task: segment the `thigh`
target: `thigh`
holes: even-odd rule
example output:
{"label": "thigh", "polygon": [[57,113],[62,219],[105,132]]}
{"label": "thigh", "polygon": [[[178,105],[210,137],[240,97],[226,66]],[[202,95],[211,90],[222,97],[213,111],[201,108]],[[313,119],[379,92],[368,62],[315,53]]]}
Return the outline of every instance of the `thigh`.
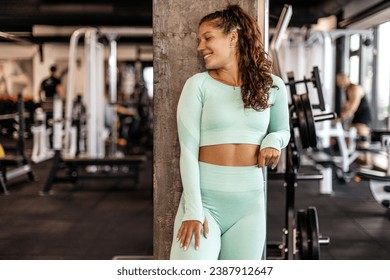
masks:
{"label": "thigh", "polygon": [[369,126],[365,125],[367,124],[359,123],[355,123],[351,125],[356,128],[358,135],[363,136],[368,136],[370,134],[370,130]]}
{"label": "thigh", "polygon": [[175,221],[173,237],[172,245],[170,255],[170,260],[217,260],[219,255],[220,250],[221,238],[220,240],[221,233],[218,225],[214,218],[212,217],[207,209],[204,209],[206,217],[208,221],[209,227],[209,233],[207,238],[204,237],[203,232],[200,237],[200,242],[199,249],[195,251],[195,239],[193,235],[189,246],[185,252],[180,246],[180,242],[176,241],[176,236],[179,229],[181,225],[182,219],[184,213],[180,204]]}
{"label": "thigh", "polygon": [[263,206],[259,205],[258,209],[256,209],[248,215],[245,216],[238,221],[228,230],[221,236],[221,247],[220,260],[260,260],[262,257],[263,251],[265,247],[266,223],[265,214],[265,210]]}

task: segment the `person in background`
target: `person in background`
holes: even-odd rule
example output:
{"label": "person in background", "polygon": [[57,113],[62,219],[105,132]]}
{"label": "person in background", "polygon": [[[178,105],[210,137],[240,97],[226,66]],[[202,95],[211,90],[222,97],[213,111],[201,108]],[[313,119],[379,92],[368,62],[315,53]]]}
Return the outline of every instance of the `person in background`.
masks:
{"label": "person in background", "polygon": [[226,9],[209,14],[202,18],[198,27],[198,44],[197,51],[204,61],[206,71],[194,75],[187,80],[181,94],[177,110],[177,118],[180,149],[180,173],[183,187],[183,191],[176,217],[170,258],[191,260],[200,259],[247,259],[260,260],[265,249],[266,217],[263,175],[261,167],[269,165],[275,168],[279,161],[281,151],[289,142],[290,135],[288,101],[285,84],[280,78],[272,74],[272,64],[264,50],[260,33],[256,21],[238,5],[228,5]]}
{"label": "person in background", "polygon": [[[42,108],[45,114],[46,124],[48,127],[52,127],[52,121],[54,113],[54,97],[57,95],[63,99],[63,93],[61,85],[61,79],[57,75],[57,68],[55,64],[50,67],[50,76],[44,79],[41,83],[38,95],[39,95],[39,103],[38,107]],[[50,138],[50,145],[52,145],[53,138],[51,134]]]}
{"label": "person in background", "polygon": [[[336,82],[337,86],[344,90],[346,95],[345,103],[343,103],[341,115],[341,121],[346,121],[350,123],[349,126],[351,127],[355,127],[359,137],[357,140],[357,148],[367,148],[369,145],[370,126],[372,119],[371,112],[366,95],[362,86],[357,84],[352,84],[348,76],[344,73],[338,73],[336,76]],[[367,153],[365,156],[360,158],[361,163],[366,164],[370,164],[369,156]]]}
{"label": "person in background", "polygon": [[55,94],[59,94],[62,97],[63,94],[61,84],[61,80],[58,78],[57,73],[57,67],[53,64],[50,68],[50,76],[44,79],[41,83],[39,94],[40,102],[49,100],[53,98]]}

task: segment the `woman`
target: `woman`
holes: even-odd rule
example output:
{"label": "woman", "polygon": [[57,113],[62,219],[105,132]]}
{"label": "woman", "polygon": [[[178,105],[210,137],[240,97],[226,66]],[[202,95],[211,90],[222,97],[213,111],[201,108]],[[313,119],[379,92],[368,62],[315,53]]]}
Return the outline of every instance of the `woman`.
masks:
{"label": "woman", "polygon": [[280,157],[280,150],[287,145],[290,137],[288,103],[284,84],[281,79],[271,74],[271,63],[263,49],[260,32],[255,21],[237,5],[229,5],[225,10],[215,12],[204,17],[199,24],[197,49],[205,64],[206,72],[196,74],[187,80],[180,98],[177,111],[179,140],[181,149],[180,168],[183,187],[183,193],[175,221],[173,242],[170,259],[261,259],[265,243],[265,202],[262,172],[259,167],[270,165],[275,169]]}

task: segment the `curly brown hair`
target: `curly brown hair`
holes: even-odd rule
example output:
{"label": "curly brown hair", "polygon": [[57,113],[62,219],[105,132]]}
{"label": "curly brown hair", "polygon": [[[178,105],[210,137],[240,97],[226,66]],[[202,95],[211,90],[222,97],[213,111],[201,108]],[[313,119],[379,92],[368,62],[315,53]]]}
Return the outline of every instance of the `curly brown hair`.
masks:
{"label": "curly brown hair", "polygon": [[199,26],[205,22],[212,22],[216,28],[222,29],[226,35],[237,29],[238,36],[239,68],[241,74],[242,84],[241,88],[242,98],[245,108],[251,108],[257,111],[261,111],[269,107],[268,103],[270,87],[273,87],[273,80],[271,75],[272,71],[272,63],[268,55],[264,50],[264,47],[261,41],[261,33],[255,20],[238,5],[233,5],[229,4],[224,10],[214,12],[203,17],[199,22]]}

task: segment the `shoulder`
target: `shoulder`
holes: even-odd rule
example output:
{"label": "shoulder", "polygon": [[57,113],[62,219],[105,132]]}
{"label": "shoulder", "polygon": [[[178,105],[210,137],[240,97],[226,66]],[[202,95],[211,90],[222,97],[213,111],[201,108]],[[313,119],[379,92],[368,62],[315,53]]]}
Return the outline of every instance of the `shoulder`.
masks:
{"label": "shoulder", "polygon": [[195,91],[202,92],[204,83],[207,78],[207,73],[203,72],[202,73],[198,73],[192,76],[187,79],[184,86],[183,91]]}
{"label": "shoulder", "polygon": [[279,94],[278,95],[282,94],[286,95],[287,93],[286,86],[283,80],[279,77],[273,74],[271,74],[272,80],[273,80],[271,90],[270,88],[270,92],[271,96],[275,94]]}
{"label": "shoulder", "polygon": [[280,77],[273,74],[271,74],[271,76],[273,80],[273,85],[278,87],[279,89],[281,88],[285,88],[285,84],[283,80]]}
{"label": "shoulder", "polygon": [[204,83],[207,78],[207,74],[203,73],[198,73],[188,78],[185,83],[181,94],[180,99],[198,100],[202,102],[203,102],[204,98],[204,86],[203,88]]}
{"label": "shoulder", "polygon": [[363,97],[364,95],[364,91],[362,86],[354,84],[351,84],[348,89],[346,93],[352,97],[359,97],[357,96]]}
{"label": "shoulder", "polygon": [[207,78],[207,74],[206,72],[203,72],[195,74],[187,79],[186,83],[188,83],[194,85],[202,85],[206,79]]}
{"label": "shoulder", "polygon": [[41,85],[45,85],[49,80],[49,78],[46,78],[42,80]]}
{"label": "shoulder", "polygon": [[277,99],[286,99],[287,97],[287,92],[285,84],[283,80],[279,77],[275,75],[271,74],[273,81],[272,87],[270,88],[269,95],[270,93],[269,100],[269,104],[274,104]]}
{"label": "shoulder", "polygon": [[356,90],[363,90],[363,87],[360,85],[355,84],[351,84],[349,87],[349,89]]}

